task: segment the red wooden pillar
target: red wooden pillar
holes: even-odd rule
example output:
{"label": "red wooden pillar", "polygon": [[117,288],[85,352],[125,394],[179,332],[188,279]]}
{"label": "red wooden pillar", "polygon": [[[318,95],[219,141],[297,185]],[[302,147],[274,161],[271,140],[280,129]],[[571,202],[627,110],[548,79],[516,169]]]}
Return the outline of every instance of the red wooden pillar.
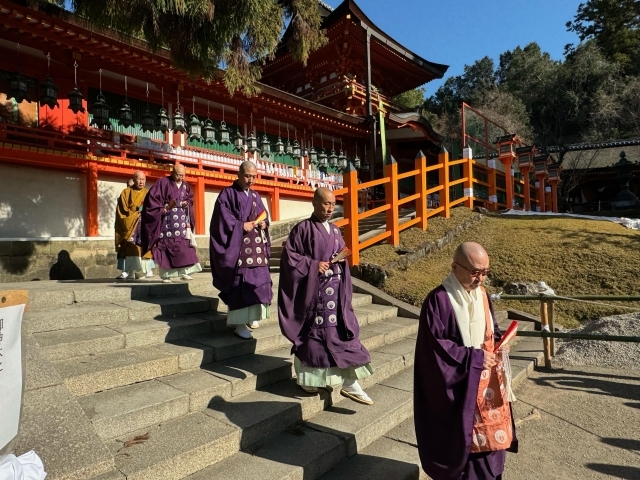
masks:
{"label": "red wooden pillar", "polygon": [[507,209],[512,209],[514,206],[514,179],[512,174],[511,161],[510,159],[506,160],[501,159],[505,167],[505,177],[506,195],[506,199]]}
{"label": "red wooden pillar", "polygon": [[87,236],[92,237],[98,236],[99,225],[98,222],[98,173],[97,164],[94,162],[88,162],[86,178],[87,194],[86,213],[87,229],[86,227]]}
{"label": "red wooden pillar", "polygon": [[488,178],[489,188],[488,186],[489,194],[489,200],[492,204],[492,210],[496,211],[498,210],[497,199],[497,179],[496,160],[489,160],[487,165],[488,169]]}
{"label": "red wooden pillar", "polygon": [[416,193],[420,193],[420,197],[416,201],[416,215],[421,219],[418,225],[424,232],[427,228],[428,222],[427,213],[428,215],[427,206],[427,197],[426,193],[427,187],[427,174],[426,170],[427,166],[426,158],[423,152],[419,151],[415,160],[415,169],[419,171],[416,181]]}
{"label": "red wooden pillar", "polygon": [[440,193],[440,206],[444,208],[439,215],[445,218],[450,218],[450,210],[449,203],[450,205],[449,184],[449,153],[443,146],[438,157],[439,163],[441,167],[439,171],[439,184],[443,187]]}
{"label": "red wooden pillar", "polygon": [[272,194],[271,199],[271,221],[280,221],[280,187],[275,187]]}
{"label": "red wooden pillar", "polygon": [[194,233],[202,235],[206,233],[205,204],[205,182],[203,177],[196,178],[194,205],[195,212],[195,228]]}
{"label": "red wooden pillar", "polygon": [[537,195],[538,205],[540,212],[545,212],[546,210],[545,180],[547,175],[546,172],[542,173],[536,174],[537,181],[539,186],[538,185]]}
{"label": "red wooden pillar", "polygon": [[524,184],[523,187],[524,193],[523,191],[524,197],[524,211],[531,211],[531,205],[530,190],[529,175],[530,167],[526,166],[520,165],[520,169],[523,175]]}
{"label": "red wooden pillar", "polygon": [[555,180],[549,180],[549,181],[551,188],[551,208],[554,213],[558,213],[558,206],[557,191],[557,187],[558,181],[554,179]]}

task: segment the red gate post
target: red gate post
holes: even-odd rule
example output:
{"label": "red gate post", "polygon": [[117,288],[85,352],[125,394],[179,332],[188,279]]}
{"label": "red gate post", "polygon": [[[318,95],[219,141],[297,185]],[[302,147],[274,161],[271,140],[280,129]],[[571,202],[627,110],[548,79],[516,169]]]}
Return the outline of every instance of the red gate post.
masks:
{"label": "red gate post", "polygon": [[440,215],[445,218],[450,218],[450,208],[449,179],[449,153],[444,146],[443,146],[438,156],[439,164],[443,166],[439,171],[439,182],[443,187],[440,193],[440,206],[444,208]]}
{"label": "red gate post", "polygon": [[347,247],[351,250],[352,254],[349,258],[349,265],[353,266],[359,263],[359,253],[358,196],[358,182],[357,171],[349,161],[347,169],[343,173],[343,188],[347,190],[343,195],[343,200],[344,218],[349,222],[344,226],[345,236],[345,242]]}

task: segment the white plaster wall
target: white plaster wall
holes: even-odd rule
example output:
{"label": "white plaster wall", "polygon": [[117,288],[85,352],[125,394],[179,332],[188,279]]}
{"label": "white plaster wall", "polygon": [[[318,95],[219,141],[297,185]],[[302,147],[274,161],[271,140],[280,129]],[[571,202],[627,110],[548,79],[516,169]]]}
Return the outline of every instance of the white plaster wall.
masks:
{"label": "white plaster wall", "polygon": [[209,233],[209,228],[215,204],[221,190],[207,187],[205,189],[205,206],[204,210],[205,214],[205,232],[196,232],[196,234],[202,235],[206,234],[207,236]]}
{"label": "white plaster wall", "polygon": [[302,200],[289,198],[285,198],[281,196],[280,199],[280,220],[286,220],[309,216],[313,211],[313,207],[311,202],[311,198]]}
{"label": "white plaster wall", "polygon": [[0,190],[0,238],[36,238],[59,237],[81,237],[85,235],[86,178],[84,174],[6,164],[0,164],[0,176],[2,183]]}
{"label": "white plaster wall", "polygon": [[[216,201],[222,189],[215,189],[206,187],[205,192],[205,224],[206,232],[195,232],[200,235],[203,234],[209,234],[209,227],[211,219],[214,209]],[[271,214],[271,196],[261,193],[262,202],[269,215]]]}
{"label": "white plaster wall", "polygon": [[[128,177],[109,175],[99,175],[98,182],[98,208],[99,236],[104,236],[109,237],[114,235],[114,229],[115,213],[118,199],[121,193],[127,186]],[[145,186],[148,190],[155,182],[148,178]]]}

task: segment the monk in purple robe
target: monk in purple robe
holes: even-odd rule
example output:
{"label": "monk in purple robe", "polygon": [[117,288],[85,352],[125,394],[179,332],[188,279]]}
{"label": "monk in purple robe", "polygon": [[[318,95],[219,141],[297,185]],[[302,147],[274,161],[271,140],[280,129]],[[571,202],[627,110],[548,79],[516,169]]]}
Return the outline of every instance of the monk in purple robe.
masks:
{"label": "monk in purple robe", "polygon": [[192,280],[191,273],[203,271],[198,260],[193,236],[194,220],[193,204],[194,206],[193,192],[189,184],[184,181],[185,167],[177,163],[173,168],[171,176],[159,179],[150,189],[144,201],[142,216],[142,249],[144,253],[152,251],[162,282],[170,283],[172,278],[180,278],[184,280]]}
{"label": "monk in purple robe", "polygon": [[240,166],[237,180],[221,192],[216,201],[210,225],[210,256],[213,284],[220,292],[219,297],[228,307],[227,325],[236,325],[234,333],[244,339],[252,339],[252,334],[248,327],[259,328],[259,321],[269,318],[272,298],[272,282],[269,271],[270,241],[268,230],[269,223],[265,208],[260,195],[251,188],[257,179],[257,168],[251,161],[245,161]]}
{"label": "monk in purple robe", "polygon": [[332,262],[346,246],[338,228],[329,223],[335,207],[335,197],[328,188],[317,188],[313,200],[314,212],[310,218],[297,224],[290,233],[281,258],[278,309],[281,331],[293,345],[294,365],[298,384],[307,392],[317,392],[319,387],[336,387],[342,384],[341,395],[360,403],[372,405],[372,401],[357,381],[373,373],[368,352],[359,340],[359,325],[352,306],[352,287],[349,267],[344,260]]}
{"label": "monk in purple robe", "polygon": [[[473,434],[480,419],[477,400],[481,375],[488,375],[502,355],[480,349],[487,334],[491,340],[490,324],[496,343],[501,336],[490,300],[481,285],[489,271],[489,259],[485,250],[477,243],[468,242],[460,245],[455,252],[451,272],[441,285],[428,294],[422,307],[415,356],[414,403],[414,417],[417,442],[423,470],[435,480],[501,479],[507,451],[517,452],[517,442],[512,417],[508,421],[508,430],[513,431],[513,440],[504,449],[471,453],[472,444],[483,443],[483,438]],[[492,321],[486,317],[485,305],[489,308]]]}

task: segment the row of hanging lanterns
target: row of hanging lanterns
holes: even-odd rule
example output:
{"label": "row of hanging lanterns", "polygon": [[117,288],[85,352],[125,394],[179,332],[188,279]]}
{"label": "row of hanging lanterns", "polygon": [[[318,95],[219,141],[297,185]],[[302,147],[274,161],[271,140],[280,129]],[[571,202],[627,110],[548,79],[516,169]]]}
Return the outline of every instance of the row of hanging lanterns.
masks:
{"label": "row of hanging lanterns", "polygon": [[[182,114],[180,108],[180,91],[177,92],[177,105],[172,119],[164,107],[164,87],[162,87],[162,103],[158,114],[154,117],[149,107],[149,89],[147,81],[146,92],[146,107],[141,119],[142,132],[168,132],[171,120],[173,132],[187,133],[189,140],[202,141],[208,144],[233,145],[235,150],[239,152],[245,149],[251,153],[259,152],[262,158],[288,155],[298,159],[309,156],[309,163],[325,171],[329,168],[344,172],[348,167],[349,161],[342,148],[342,139],[339,154],[335,150],[335,141],[332,136],[332,148],[329,154],[325,152],[323,135],[321,133],[321,149],[317,152],[312,141],[310,150],[302,148],[297,138],[297,130],[294,129],[295,138],[291,143],[289,125],[287,125],[287,142],[283,142],[281,135],[280,122],[278,126],[278,139],[272,147],[266,132],[266,116],[263,120],[264,134],[259,141],[253,127],[253,117],[251,113],[251,129],[247,139],[241,134],[238,114],[236,110],[236,130],[233,140],[225,121],[225,106],[223,105],[222,120],[218,129],[214,127],[213,122],[210,118],[209,103],[207,101],[207,118],[202,122],[195,112],[195,95],[192,99],[192,113],[187,121]],[[112,109],[107,103],[102,91],[102,69],[99,68],[99,93],[96,97],[96,101],[88,107],[92,116],[91,125],[101,129],[111,129],[112,125],[109,115]],[[57,87],[50,76],[51,55],[47,52],[47,73],[44,81],[39,85],[39,102],[42,107],[59,108]],[[25,100],[30,102],[27,78],[20,73],[20,45],[18,41],[18,67],[10,81],[10,88],[7,99],[14,98],[18,104]],[[77,80],[78,63],[74,61],[74,86],[67,96],[69,103],[68,107],[74,114],[86,112],[83,103],[84,98],[78,87]],[[118,112],[118,124],[126,129],[134,125],[134,114],[128,99],[128,78],[125,72],[125,98]],[[361,163],[356,146],[356,155],[352,161],[357,170],[369,171],[365,148],[365,162]]]}

